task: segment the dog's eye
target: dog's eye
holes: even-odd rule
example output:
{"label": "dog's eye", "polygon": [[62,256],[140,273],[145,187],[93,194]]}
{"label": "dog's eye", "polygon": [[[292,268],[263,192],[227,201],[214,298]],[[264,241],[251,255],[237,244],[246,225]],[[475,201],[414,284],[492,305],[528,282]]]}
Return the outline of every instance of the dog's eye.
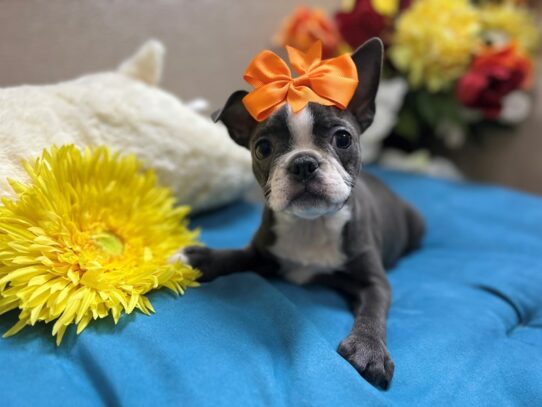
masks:
{"label": "dog's eye", "polygon": [[267,158],[271,154],[272,150],[271,142],[270,141],[266,139],[261,139],[263,140],[258,141],[255,147],[255,154],[257,158],[261,160]]}
{"label": "dog's eye", "polygon": [[333,140],[333,141],[337,148],[343,149],[347,149],[351,144],[352,142],[352,138],[349,132],[345,130],[341,129],[342,130],[338,130],[334,133]]}

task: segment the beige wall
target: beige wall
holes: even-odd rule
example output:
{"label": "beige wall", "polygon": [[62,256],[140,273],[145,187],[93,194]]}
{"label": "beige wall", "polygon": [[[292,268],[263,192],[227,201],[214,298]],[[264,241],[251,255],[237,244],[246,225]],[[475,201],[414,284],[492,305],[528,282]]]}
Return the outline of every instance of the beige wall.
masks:
{"label": "beige wall", "polygon": [[[267,44],[283,18],[302,0],[39,0],[0,0],[0,86],[28,83],[44,83],[63,80],[88,72],[110,69],[130,54],[149,37],[158,38],[166,44],[168,51],[163,86],[183,98],[206,97],[217,108],[233,90],[243,86],[241,75],[250,59]],[[330,9],[337,7],[340,0],[319,0],[305,3],[322,5]]]}
{"label": "beige wall", "polygon": [[[0,0],[0,87],[25,83],[46,83],[68,79],[88,72],[110,69],[131,53],[148,37],[158,38],[166,44],[168,52],[163,86],[185,100],[200,97],[208,98],[213,108],[218,108],[233,89],[245,86],[240,77],[251,57],[267,44],[283,18],[298,4],[320,5],[329,10],[337,8],[340,0],[85,0]],[[469,176],[486,181],[497,182],[542,194],[542,87],[539,80],[537,94],[538,104],[530,120],[517,131],[486,135],[484,146],[470,145],[453,156]]]}

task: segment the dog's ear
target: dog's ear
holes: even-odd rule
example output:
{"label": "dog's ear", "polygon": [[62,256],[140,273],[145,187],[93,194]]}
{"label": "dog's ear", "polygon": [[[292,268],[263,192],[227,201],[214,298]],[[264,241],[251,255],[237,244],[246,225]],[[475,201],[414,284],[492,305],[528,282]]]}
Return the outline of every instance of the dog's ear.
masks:
{"label": "dog's ear", "polygon": [[247,148],[249,147],[249,142],[250,136],[257,122],[248,112],[242,102],[242,100],[248,92],[242,90],[238,90],[230,95],[223,108],[213,113],[211,117],[216,122],[220,120],[224,123],[227,128],[231,138],[238,144]]}
{"label": "dog's ear", "polygon": [[384,49],[382,41],[378,38],[372,38],[366,42],[361,46],[352,54],[352,58],[357,68],[359,83],[355,93],[348,107],[357,119],[360,124],[363,131],[369,127],[373,121],[375,113],[375,100],[379,85],[383,61],[383,57]]}

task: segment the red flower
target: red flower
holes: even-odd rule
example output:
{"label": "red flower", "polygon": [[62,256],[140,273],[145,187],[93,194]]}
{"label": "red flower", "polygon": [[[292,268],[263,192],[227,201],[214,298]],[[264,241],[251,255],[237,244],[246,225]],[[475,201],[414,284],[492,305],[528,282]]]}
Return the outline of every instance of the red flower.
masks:
{"label": "red flower", "polygon": [[456,93],[460,101],[467,107],[482,110],[487,119],[497,119],[501,113],[503,98],[512,92],[521,88],[529,86],[532,82],[533,64],[529,58],[519,51],[515,43],[511,43],[502,48],[486,48],[476,57],[468,72],[459,80]]}
{"label": "red flower", "polygon": [[[356,0],[353,10],[346,12],[340,12],[335,15],[335,20],[343,38],[352,48],[356,48],[372,37],[383,37],[384,43],[388,39],[393,23],[393,19],[385,17],[377,12],[373,6],[371,0]],[[403,11],[411,5],[412,0],[401,0],[399,3],[399,12]]]}
{"label": "red flower", "polygon": [[372,37],[379,36],[382,34],[387,25],[387,19],[383,16],[377,13],[373,7],[370,0],[358,0],[351,12],[340,12],[335,15],[335,20],[343,38],[352,48],[356,48]]}
{"label": "red flower", "polygon": [[404,11],[407,8],[411,6],[413,0],[400,0],[400,11]]}

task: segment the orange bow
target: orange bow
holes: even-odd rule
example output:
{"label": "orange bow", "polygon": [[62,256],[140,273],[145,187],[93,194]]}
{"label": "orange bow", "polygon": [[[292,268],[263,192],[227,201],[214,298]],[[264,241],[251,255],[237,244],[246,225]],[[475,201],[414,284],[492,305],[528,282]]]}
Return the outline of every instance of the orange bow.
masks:
{"label": "orange bow", "polygon": [[322,60],[322,43],[318,40],[305,53],[297,49],[287,46],[288,56],[292,67],[299,76],[293,78],[290,70],[285,62],[273,52],[265,50],[258,54],[249,65],[243,77],[255,89],[243,98],[244,105],[253,118],[258,121],[263,121],[268,117],[287,102],[295,113],[303,109],[309,102],[313,102],[328,106],[332,105],[345,110],[353,96],[358,84],[358,77],[356,67],[350,55],[346,54],[335,58]]}

